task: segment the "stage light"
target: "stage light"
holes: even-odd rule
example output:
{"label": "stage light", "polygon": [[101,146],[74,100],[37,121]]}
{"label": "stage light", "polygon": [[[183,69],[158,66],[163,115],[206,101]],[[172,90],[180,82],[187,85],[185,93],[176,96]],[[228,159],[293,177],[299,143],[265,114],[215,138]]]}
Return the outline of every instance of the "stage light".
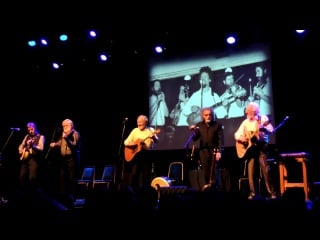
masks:
{"label": "stage light", "polygon": [[154,49],[155,53],[160,54],[164,52],[165,51],[165,47],[164,47],[161,45],[157,45],[157,47],[156,45]]}
{"label": "stage light", "polygon": [[59,69],[60,67],[60,65],[58,63],[54,62],[53,61],[52,66],[54,69]]}
{"label": "stage light", "polygon": [[47,39],[43,38],[40,40],[40,42],[43,46],[47,46],[48,44],[48,43]]}
{"label": "stage light", "polygon": [[33,47],[37,46],[36,45],[36,41],[32,40],[29,40],[28,42],[28,46]]}
{"label": "stage light", "polygon": [[93,30],[90,30],[89,33],[89,37],[92,38],[96,38],[97,36],[97,32]]}
{"label": "stage light", "polygon": [[62,41],[67,41],[68,40],[68,36],[65,34],[61,34],[59,38],[61,42]]}
{"label": "stage light", "polygon": [[102,62],[106,62],[109,58],[107,53],[100,53],[99,56],[99,61]]}
{"label": "stage light", "polygon": [[228,44],[232,44],[231,45],[236,43],[236,37],[233,35],[229,35],[231,36],[228,36],[226,40]]}

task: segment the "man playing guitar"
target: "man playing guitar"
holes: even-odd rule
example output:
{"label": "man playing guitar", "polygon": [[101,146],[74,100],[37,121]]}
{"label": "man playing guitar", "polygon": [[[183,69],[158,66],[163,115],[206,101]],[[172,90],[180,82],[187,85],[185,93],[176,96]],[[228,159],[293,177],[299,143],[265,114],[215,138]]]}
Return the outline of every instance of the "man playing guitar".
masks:
{"label": "man playing guitar", "polygon": [[42,159],[42,153],[44,148],[45,140],[44,135],[40,134],[37,129],[36,124],[30,121],[27,125],[27,133],[18,147],[18,151],[20,155],[20,159],[21,161],[20,166],[19,181],[20,187],[37,187],[38,183],[38,170],[40,162]]}
{"label": "man playing guitar", "polygon": [[250,192],[248,199],[253,199],[256,194],[254,181],[255,167],[255,163],[259,162],[263,175],[268,193],[269,193],[271,198],[275,198],[275,195],[273,191],[272,182],[269,175],[267,167],[267,146],[269,142],[268,135],[274,131],[274,129],[267,116],[259,116],[259,108],[258,104],[254,102],[250,102],[247,106],[245,111],[247,118],[243,120],[236,132],[235,131],[234,137],[236,141],[236,146],[237,154],[240,159],[248,160],[247,167]]}
{"label": "man playing guitar", "polygon": [[157,135],[158,131],[151,127],[148,127],[148,120],[147,116],[143,115],[139,115],[137,118],[137,127],[133,128],[129,135],[124,141],[124,151],[128,176],[127,181],[129,186],[133,187],[134,190],[137,190],[147,185],[150,185],[151,179],[150,173],[151,171],[151,161],[147,161],[147,150],[153,149],[154,143],[157,143],[159,139]]}

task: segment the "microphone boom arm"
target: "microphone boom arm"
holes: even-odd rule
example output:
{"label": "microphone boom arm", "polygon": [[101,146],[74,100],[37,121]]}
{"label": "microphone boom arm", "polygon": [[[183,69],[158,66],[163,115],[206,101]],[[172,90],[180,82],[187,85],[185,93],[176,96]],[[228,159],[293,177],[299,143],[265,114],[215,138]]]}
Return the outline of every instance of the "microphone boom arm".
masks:
{"label": "microphone boom arm", "polygon": [[285,122],[289,119],[289,116],[286,116],[282,121],[277,127],[275,127],[273,132],[276,132],[279,128],[283,126]]}

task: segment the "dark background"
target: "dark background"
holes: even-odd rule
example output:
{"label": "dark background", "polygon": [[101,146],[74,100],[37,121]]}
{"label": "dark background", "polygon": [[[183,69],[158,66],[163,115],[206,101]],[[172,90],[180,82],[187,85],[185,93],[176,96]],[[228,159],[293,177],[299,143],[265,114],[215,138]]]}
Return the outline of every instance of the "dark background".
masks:
{"label": "dark background", "polygon": [[[166,45],[167,49],[163,58],[191,57],[194,53],[228,49],[224,41],[224,35],[235,30],[240,39],[236,49],[263,42],[270,44],[271,48],[273,90],[274,96],[275,124],[279,123],[288,115],[290,120],[276,133],[277,143],[275,149],[280,152],[310,152],[310,168],[312,178],[319,178],[319,130],[316,119],[318,107],[318,89],[317,84],[319,64],[317,60],[319,56],[319,17],[286,16],[278,17],[267,14],[263,16],[241,15],[231,19],[216,17],[206,11],[202,12],[198,11],[184,15],[175,11],[159,12],[129,11],[129,14],[108,10],[103,11],[96,5],[97,13],[73,11],[73,16],[68,17],[66,8],[63,12],[53,10],[54,14],[47,15],[47,11],[16,12],[5,20],[8,37],[3,40],[2,53],[1,102],[0,147],[2,144],[3,165],[15,175],[18,145],[25,133],[25,126],[28,121],[34,121],[45,136],[48,144],[56,128],[61,126],[61,121],[66,118],[72,119],[83,140],[82,149],[82,164],[93,164],[101,166],[107,163],[117,163],[121,168],[122,158],[121,144],[123,129],[125,138],[131,129],[136,126],[136,117],[140,114],[148,114],[148,61],[154,56],[152,50],[154,43],[161,39]],[[27,48],[26,41],[30,36],[45,35],[53,37],[64,31],[70,32],[74,40],[71,45],[63,46],[56,44],[46,49],[31,50]],[[159,175],[163,174],[164,165],[171,161],[185,159],[186,153],[183,149],[171,151],[167,150],[154,153],[153,160],[158,163]],[[93,53],[102,46],[107,46],[111,51],[111,61],[105,64],[100,64],[94,59]],[[50,55],[60,56],[64,59],[65,67],[59,72],[52,71],[47,65]],[[101,32],[101,39],[93,45],[84,40],[84,34],[89,27],[93,27]],[[308,29],[307,35],[303,38],[296,35],[293,30],[300,27]],[[233,148],[226,150],[226,158],[231,162],[236,161]],[[21,132],[10,132],[11,127],[21,127]],[[124,130],[123,119],[129,117]]]}

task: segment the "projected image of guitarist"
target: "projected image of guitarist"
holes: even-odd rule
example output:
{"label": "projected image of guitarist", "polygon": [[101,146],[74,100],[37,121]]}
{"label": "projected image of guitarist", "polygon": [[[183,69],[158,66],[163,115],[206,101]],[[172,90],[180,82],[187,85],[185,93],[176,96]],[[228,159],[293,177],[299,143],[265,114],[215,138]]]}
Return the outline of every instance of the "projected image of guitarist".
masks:
{"label": "projected image of guitarist", "polygon": [[204,66],[199,69],[198,79],[200,86],[200,88],[194,92],[192,94],[181,110],[181,112],[177,126],[189,126],[195,124],[202,119],[197,118],[200,114],[200,109],[206,107],[210,107],[214,108],[215,118],[221,119],[226,117],[227,113],[225,108],[222,104],[222,100],[212,87],[213,75],[212,69],[208,66]]}
{"label": "projected image of guitarist", "polygon": [[137,118],[137,127],[133,128],[126,139],[124,141],[124,154],[126,165],[127,180],[127,184],[133,188],[133,190],[138,190],[145,186],[149,186],[151,182],[151,165],[152,163],[147,154],[148,150],[152,150],[154,146],[159,140],[158,135],[157,135],[160,131],[148,126],[148,117],[144,115],[139,115]]}
{"label": "projected image of guitarist", "polygon": [[270,198],[274,199],[276,196],[274,192],[272,182],[270,178],[269,170],[267,160],[268,146],[269,140],[269,136],[274,130],[273,126],[266,115],[260,116],[259,113],[259,108],[258,104],[254,102],[250,102],[247,106],[245,112],[247,117],[242,122],[237,130],[234,135],[236,142],[236,148],[237,154],[239,159],[247,160],[247,172],[249,184],[250,192],[248,199],[252,199],[255,197],[256,193],[254,181],[255,177],[255,164],[259,164],[263,175],[266,188]]}

